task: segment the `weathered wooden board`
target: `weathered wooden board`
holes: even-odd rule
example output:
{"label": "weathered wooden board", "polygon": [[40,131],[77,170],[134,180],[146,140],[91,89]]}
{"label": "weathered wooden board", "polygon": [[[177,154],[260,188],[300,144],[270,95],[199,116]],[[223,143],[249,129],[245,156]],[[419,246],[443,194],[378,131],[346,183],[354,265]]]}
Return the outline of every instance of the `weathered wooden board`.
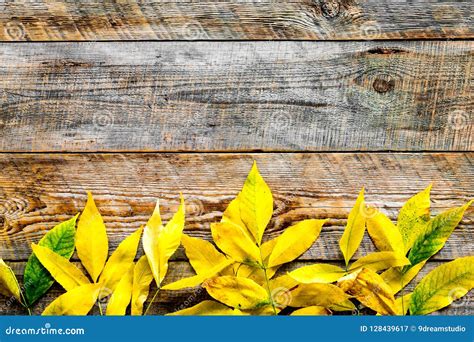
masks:
{"label": "weathered wooden board", "polygon": [[[169,313],[194,305],[203,300],[209,298],[205,290],[199,286],[194,288],[177,291],[161,291],[157,297],[155,303],[150,307],[149,314],[164,314]],[[474,313],[472,302],[474,299],[474,295],[471,291],[467,296],[456,301],[450,306],[435,313],[443,315],[471,315]],[[195,275],[190,265],[184,261],[179,261],[170,263],[168,274],[163,283],[173,282],[188,276]],[[24,315],[28,313],[16,302],[11,301],[7,298],[0,296],[0,315]],[[33,307],[33,314],[40,314],[48,304],[65,291],[56,283],[51,290]],[[405,289],[405,293],[412,291],[415,285],[430,271],[441,264],[440,262],[429,262],[420,272],[417,276]],[[283,274],[288,271],[312,263],[311,262],[295,262],[283,267],[276,276]],[[21,282],[25,262],[12,262],[11,266]],[[156,286],[153,285],[150,294],[150,299],[156,291]],[[98,306],[93,309],[92,313],[98,315],[99,311]],[[103,299],[102,308],[105,309],[107,299]],[[80,264],[75,264],[80,267]]]}
{"label": "weathered wooden board", "polygon": [[[384,153],[240,154],[0,154],[0,257],[12,261],[25,261],[31,252],[30,243],[38,241],[49,228],[82,210],[85,204],[87,190],[92,190],[108,229],[111,250],[116,247],[122,239],[147,221],[152,212],[156,199],[160,197],[164,220],[168,220],[178,206],[178,194],[181,190],[187,202],[186,233],[210,240],[209,223],[219,221],[227,203],[237,195],[255,158],[273,193],[275,201],[275,213],[266,233],[266,238],[272,238],[296,221],[308,218],[329,218],[320,238],[304,256],[302,260],[342,260],[338,245],[349,212],[361,187],[366,186],[366,202],[378,208],[395,220],[399,210],[407,199],[433,182],[432,205],[434,215],[450,207],[463,204],[474,197],[474,170],[472,166],[474,153],[394,154]],[[446,260],[474,254],[474,221],[470,209],[441,252],[435,256],[435,260]],[[366,236],[357,255],[362,255],[375,249]],[[181,261],[184,255],[181,251],[176,258]]]}
{"label": "weathered wooden board", "polygon": [[16,0],[10,1],[0,0],[0,41],[50,41],[127,40],[271,40],[281,39],[304,40],[395,39],[457,38],[470,38],[474,37],[471,1],[386,1],[325,0],[220,2],[214,1],[185,2],[149,1],[22,1]]}
{"label": "weathered wooden board", "polygon": [[472,59],[474,43],[470,41],[430,42],[142,42],[0,44],[0,151],[345,151],[366,150],[431,151],[468,151],[474,149],[472,82]]}

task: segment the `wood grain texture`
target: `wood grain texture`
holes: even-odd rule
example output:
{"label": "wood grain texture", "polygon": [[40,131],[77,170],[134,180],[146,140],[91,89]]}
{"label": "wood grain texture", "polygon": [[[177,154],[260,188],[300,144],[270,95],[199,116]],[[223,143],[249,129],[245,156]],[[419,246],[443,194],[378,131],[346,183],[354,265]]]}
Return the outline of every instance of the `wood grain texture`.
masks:
{"label": "wood grain texture", "polygon": [[138,40],[288,40],[411,39],[442,38],[470,38],[474,37],[471,9],[472,4],[468,1],[375,1],[333,0],[269,1],[212,2],[208,1],[191,2],[145,1],[14,1],[0,0],[0,41],[47,41]]}
{"label": "wood grain texture", "polygon": [[[366,186],[366,202],[378,208],[395,220],[402,205],[407,199],[433,182],[432,199],[432,211],[434,215],[448,208],[461,205],[474,197],[474,182],[473,153],[396,154],[382,153],[251,154],[0,154],[0,257],[12,261],[25,261],[31,253],[30,243],[38,241],[53,226],[82,210],[86,200],[86,190],[92,191],[108,230],[110,249],[114,249],[122,239],[147,221],[153,210],[156,199],[160,198],[164,220],[168,221],[179,205],[178,194],[181,190],[187,203],[185,233],[210,240],[210,223],[219,221],[226,206],[238,193],[252,164],[255,159],[274,194],[275,208],[274,216],[265,234],[265,239],[273,238],[294,222],[308,218],[328,218],[318,241],[302,256],[301,260],[342,260],[338,245],[349,212],[361,187]],[[446,260],[474,254],[474,225],[471,208],[440,253],[435,256],[434,260]],[[356,257],[375,250],[371,242],[366,236]],[[184,260],[183,253],[180,249],[174,260]]]}
{"label": "wood grain texture", "polygon": [[473,77],[472,60],[474,43],[470,41],[430,42],[138,42],[0,44],[0,151],[243,151],[388,151],[469,151],[474,149],[472,82]]}
{"label": "wood grain texture", "polygon": [[[203,288],[198,287],[176,291],[161,291],[156,298],[155,303],[151,307],[148,314],[166,314],[195,305],[201,301],[207,299],[211,299]],[[437,315],[472,315],[474,311],[472,304],[474,297],[472,291],[468,295],[459,299],[449,306],[435,313]],[[172,282],[195,274],[188,262],[182,261],[170,262],[169,270],[163,284]],[[26,315],[25,310],[16,302],[9,299],[0,295],[0,315]],[[33,314],[40,314],[48,304],[65,291],[56,283],[52,288],[39,302],[35,304],[32,310]],[[426,274],[442,263],[439,262],[428,262],[416,277],[406,288],[406,293],[412,290]],[[311,264],[310,260],[303,262],[295,262],[284,266],[280,269],[275,277],[283,274],[288,271],[307,265]],[[21,282],[25,262],[11,262],[11,266]],[[92,314],[99,315],[99,310],[97,305],[92,309]],[[150,298],[155,293],[156,287],[152,285]],[[101,304],[104,309],[106,305],[107,299],[104,299]],[[330,264],[342,265],[342,263],[334,262]],[[75,264],[80,267],[79,263]]]}

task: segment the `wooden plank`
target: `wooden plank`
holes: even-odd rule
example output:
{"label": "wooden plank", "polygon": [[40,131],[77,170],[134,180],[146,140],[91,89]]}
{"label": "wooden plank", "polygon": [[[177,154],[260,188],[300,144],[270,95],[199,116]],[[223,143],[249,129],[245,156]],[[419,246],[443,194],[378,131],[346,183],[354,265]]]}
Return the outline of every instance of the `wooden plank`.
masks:
{"label": "wooden plank", "polygon": [[471,90],[473,42],[469,41],[431,42],[146,42],[0,44],[0,151],[215,151],[387,151],[468,151],[474,149]]}
{"label": "wooden plank", "polygon": [[[201,301],[209,298],[205,290],[200,287],[176,291],[161,291],[156,298],[155,304],[151,306],[149,314],[167,314],[196,304]],[[474,311],[473,303],[474,295],[471,291],[468,295],[456,301],[449,306],[433,314],[442,315],[472,315]],[[167,276],[163,283],[169,283],[194,274],[193,270],[187,262],[180,261],[178,262],[171,262]],[[56,283],[51,290],[33,307],[33,314],[40,314],[48,304],[65,291]],[[16,302],[9,301],[6,297],[0,296],[0,315],[23,315],[27,314],[23,308]],[[425,266],[411,283],[404,289],[405,293],[412,291],[415,285],[429,272],[442,263],[440,262],[429,262]],[[307,265],[312,263],[307,261],[305,262],[295,262],[283,267],[276,276],[281,275],[290,270]],[[22,282],[22,276],[25,262],[14,262],[9,264],[18,276],[20,283]],[[93,314],[98,315],[99,310],[97,305],[93,310]],[[155,293],[156,288],[153,284],[150,297]],[[105,308],[107,300],[106,298],[101,305]]]}
{"label": "wooden plank", "polygon": [[[319,238],[301,260],[342,260],[338,245],[349,212],[361,187],[366,186],[366,201],[381,210],[395,220],[399,210],[407,199],[433,182],[432,199],[432,213],[436,214],[448,208],[461,205],[474,197],[474,170],[472,166],[474,153],[386,153],[220,154],[0,154],[0,257],[12,261],[25,261],[31,253],[30,242],[36,242],[53,226],[82,210],[86,200],[86,190],[92,191],[107,226],[111,251],[122,239],[147,221],[152,212],[156,199],[160,197],[164,220],[168,221],[178,205],[178,193],[182,191],[187,203],[187,220],[185,232],[193,236],[210,239],[210,223],[219,221],[226,206],[238,193],[252,164],[255,159],[274,194],[275,214],[266,232],[265,239],[274,238],[294,222],[308,218],[329,218]],[[471,208],[448,241],[444,249],[435,256],[435,260],[450,260],[458,256],[474,255],[474,223]],[[371,242],[366,236],[357,255],[363,255],[375,250]],[[175,259],[184,260],[181,250]]]}
{"label": "wooden plank", "polygon": [[474,36],[471,12],[473,3],[467,1],[414,1],[410,2],[392,1],[323,0],[277,1],[249,1],[229,2],[201,1],[197,2],[127,1],[40,1],[0,0],[0,41],[52,41],[141,40],[326,40],[346,40],[461,38],[470,38]]}

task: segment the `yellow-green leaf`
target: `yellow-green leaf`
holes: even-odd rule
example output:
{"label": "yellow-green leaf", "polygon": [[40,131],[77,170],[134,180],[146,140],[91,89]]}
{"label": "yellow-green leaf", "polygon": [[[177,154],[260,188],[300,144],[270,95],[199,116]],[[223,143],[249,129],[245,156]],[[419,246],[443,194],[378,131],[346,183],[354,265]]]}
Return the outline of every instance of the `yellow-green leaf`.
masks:
{"label": "yellow-green leaf", "polygon": [[58,297],[50,304],[46,308],[41,315],[87,315],[90,310],[91,310],[97,299],[100,285],[98,284],[89,284],[85,285],[82,285],[73,289]]}
{"label": "yellow-green leaf", "polygon": [[396,226],[387,216],[377,210],[374,215],[367,218],[367,230],[369,235],[377,248],[381,251],[392,251],[401,254],[405,253],[404,245],[402,236],[400,232]]}
{"label": "yellow-green leaf", "polygon": [[337,266],[332,265],[328,264],[315,264],[313,265],[304,266],[288,273],[290,277],[301,283],[331,283],[338,280],[340,278],[345,275],[345,270]]}
{"label": "yellow-green leaf", "polygon": [[402,207],[398,215],[397,226],[402,236],[406,253],[412,247],[414,242],[422,232],[430,217],[430,197],[431,183],[427,188],[409,199]]}
{"label": "yellow-green leaf", "polygon": [[391,289],[378,274],[371,270],[363,268],[344,277],[338,281],[338,285],[343,290],[357,299],[364,305],[382,315],[396,315],[397,311],[395,303],[395,299]]}
{"label": "yellow-green leaf", "polygon": [[184,200],[181,195],[181,202],[177,212],[176,212],[171,220],[165,226],[161,225],[161,219],[157,219],[160,215],[158,203],[152,216],[145,227],[143,234],[143,248],[148,259],[148,261],[157,285],[159,287],[167,272],[169,259],[180,245],[181,237],[185,222],[185,215]]}
{"label": "yellow-green leaf", "polygon": [[277,239],[277,241],[269,257],[268,266],[272,267],[289,262],[297,258],[303,253],[312,245],[319,235],[323,225],[327,221],[325,220],[310,219],[299,222],[285,230]]}
{"label": "yellow-green leaf", "polygon": [[109,300],[106,311],[106,315],[125,315],[127,308],[131,301],[133,285],[133,281],[135,264],[132,262],[125,274],[123,274]]}
{"label": "yellow-green leaf", "polygon": [[412,281],[413,278],[417,275],[424,265],[425,265],[426,261],[424,261],[412,266],[404,272],[404,270],[400,268],[391,268],[382,273],[381,276],[386,283],[391,287],[393,293],[396,294],[403,288]]}
{"label": "yellow-green leaf", "polygon": [[212,237],[217,246],[227,255],[240,262],[255,264],[259,263],[261,258],[260,251],[258,247],[242,229],[242,228],[235,224],[228,222],[224,223],[212,223],[211,226]]}
{"label": "yellow-green leaf", "polygon": [[91,193],[88,191],[88,199],[85,207],[79,219],[76,234],[76,249],[79,258],[94,282],[96,282],[105,264],[108,254],[108,240],[105,226],[101,215],[97,208]]}
{"label": "yellow-green leaf", "polygon": [[0,258],[0,294],[9,297],[13,297],[21,303],[21,294],[20,296],[21,291],[16,277],[14,273],[10,267]]}
{"label": "yellow-green leaf", "polygon": [[292,312],[290,316],[313,316],[330,315],[330,311],[326,308],[321,306],[310,306],[304,308],[298,309]]}
{"label": "yellow-green leaf", "polygon": [[205,273],[211,268],[215,266],[220,264],[226,260],[226,257],[217,250],[211,242],[197,238],[191,237],[183,233],[182,237],[181,242],[185,250],[186,255],[190,263],[197,274]]}
{"label": "yellow-green leaf", "polygon": [[419,236],[414,243],[408,257],[412,264],[417,264],[420,262],[428,259],[442,249],[446,241],[449,237],[462,218],[466,209],[471,205],[473,201],[470,201],[464,206],[448,210],[438,215],[434,218],[425,226],[425,230],[421,232]]}
{"label": "yellow-green leaf", "polygon": [[137,252],[137,249],[140,241],[140,237],[143,229],[140,228],[123,240],[109,258],[99,279],[99,281],[102,285],[102,290],[99,295],[100,300],[103,294],[108,295],[114,291],[118,283],[123,276],[123,271],[129,268],[132,264]]}
{"label": "yellow-green leaf", "polygon": [[219,264],[206,271],[191,277],[185,278],[161,287],[162,290],[179,290],[185,288],[198,286],[206,280],[214,276],[223,270],[234,262],[232,259],[225,259]]}
{"label": "yellow-green leaf", "polygon": [[254,309],[269,304],[269,300],[268,295],[265,289],[253,281],[245,278],[228,276],[222,276],[220,277],[212,278],[206,281],[203,285],[211,297],[231,307],[241,309]]}
{"label": "yellow-green leaf", "polygon": [[146,256],[142,256],[137,262],[134,269],[133,278],[132,294],[131,307],[131,315],[142,315],[143,309],[143,305],[148,297],[150,285],[153,279],[153,274],[151,270]]}
{"label": "yellow-green leaf", "polygon": [[410,299],[409,311],[411,315],[425,315],[443,308],[449,305],[455,300],[460,298],[469,292],[474,286],[474,256],[470,256],[457,259],[439,266],[425,276],[415,288]]}
{"label": "yellow-green leaf", "polygon": [[347,224],[343,234],[339,242],[340,248],[345,260],[346,266],[358,248],[363,238],[365,230],[366,223],[365,210],[366,210],[364,198],[364,189],[363,187],[359,194],[355,204],[349,214]]}
{"label": "yellow-green leaf", "polygon": [[301,284],[290,291],[290,299],[289,306],[294,307],[320,306],[327,307],[335,304],[344,303],[349,297],[338,287],[331,284],[313,283],[311,284]]}
{"label": "yellow-green leaf", "polygon": [[223,304],[210,300],[205,300],[196,305],[192,307],[177,311],[167,315],[180,316],[178,315],[195,316],[210,316],[233,315],[239,315],[240,312],[233,309]]}
{"label": "yellow-green leaf", "polygon": [[410,264],[410,261],[406,257],[395,252],[389,251],[382,252],[376,252],[372,253],[360,258],[356,261],[350,266],[349,271],[353,271],[357,270],[361,268],[367,268],[372,270],[376,272],[393,267],[405,266]]}
{"label": "yellow-green leaf", "polygon": [[240,205],[240,213],[241,219],[247,228],[254,237],[257,243],[260,244],[262,239],[263,233],[271,218],[273,213],[273,199],[271,191],[259,172],[255,161],[251,170],[247,177],[241,192],[238,197]]}
{"label": "yellow-green leaf", "polygon": [[88,284],[90,283],[86,276],[73,264],[67,259],[55,253],[48,248],[37,245],[33,243],[31,245],[34,253],[43,266],[47,269],[53,278],[67,291],[69,291],[79,286]]}

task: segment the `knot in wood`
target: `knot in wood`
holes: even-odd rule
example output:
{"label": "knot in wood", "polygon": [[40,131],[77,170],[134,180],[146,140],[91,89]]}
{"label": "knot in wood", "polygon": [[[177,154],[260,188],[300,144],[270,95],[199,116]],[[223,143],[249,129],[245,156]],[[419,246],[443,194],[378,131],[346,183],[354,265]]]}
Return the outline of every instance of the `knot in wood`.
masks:
{"label": "knot in wood", "polygon": [[333,0],[322,0],[320,4],[321,10],[324,17],[329,18],[333,18],[337,16],[339,14],[340,10],[340,5],[339,1]]}
{"label": "knot in wood", "polygon": [[379,93],[385,93],[393,90],[395,85],[395,81],[392,79],[386,80],[388,79],[377,78],[373,83],[373,89]]}

